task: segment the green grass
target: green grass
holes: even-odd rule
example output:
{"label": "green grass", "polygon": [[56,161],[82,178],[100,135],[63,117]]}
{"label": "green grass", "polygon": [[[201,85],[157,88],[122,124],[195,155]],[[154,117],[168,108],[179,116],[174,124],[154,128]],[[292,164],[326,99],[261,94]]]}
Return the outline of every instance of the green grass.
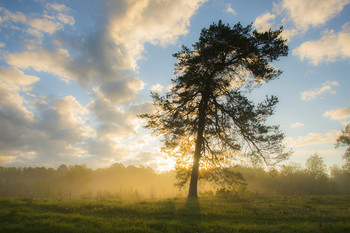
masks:
{"label": "green grass", "polygon": [[0,232],[12,233],[31,232],[61,232],[65,233],[120,232],[208,232],[276,232],[280,233],[287,232],[350,232],[350,196],[290,196],[288,197],[252,197],[240,199],[236,198],[218,198],[214,197],[188,201],[185,199],[147,200],[132,202],[108,199],[104,200],[92,199],[62,200],[23,199],[16,199],[0,198]]}

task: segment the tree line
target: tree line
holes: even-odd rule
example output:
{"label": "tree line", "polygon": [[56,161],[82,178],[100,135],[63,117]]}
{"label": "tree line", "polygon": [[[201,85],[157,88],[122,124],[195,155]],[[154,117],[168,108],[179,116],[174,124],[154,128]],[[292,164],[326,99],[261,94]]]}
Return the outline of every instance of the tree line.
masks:
{"label": "tree line", "polygon": [[[42,198],[118,198],[123,199],[164,198],[180,196],[185,196],[189,182],[182,182],[175,170],[158,174],[153,169],[146,167],[125,166],[119,162],[107,168],[101,168],[94,170],[82,165],[67,166],[63,164],[56,169],[41,167],[0,167],[0,197]],[[239,165],[228,167],[201,169],[199,175],[200,195],[238,195],[242,196],[252,194],[281,195],[318,195],[335,194],[350,195],[350,170],[345,166],[341,167],[334,165],[327,170],[322,158],[317,154],[313,154],[307,161],[304,167],[296,163],[282,166],[278,169],[269,169],[259,166],[245,166]]]}

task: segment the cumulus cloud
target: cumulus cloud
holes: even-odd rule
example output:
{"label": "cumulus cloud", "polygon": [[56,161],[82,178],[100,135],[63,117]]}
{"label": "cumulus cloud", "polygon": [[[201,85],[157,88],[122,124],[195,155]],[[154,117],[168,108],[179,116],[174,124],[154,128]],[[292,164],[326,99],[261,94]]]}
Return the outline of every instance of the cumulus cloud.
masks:
{"label": "cumulus cloud", "polygon": [[337,93],[333,90],[332,91],[332,86],[337,86],[339,85],[337,81],[329,82],[331,81],[325,81],[327,82],[323,83],[321,88],[316,88],[312,90],[308,91],[301,92],[301,99],[305,101],[315,100],[317,97],[325,92],[331,92],[329,93],[333,94]]}
{"label": "cumulus cloud", "polygon": [[336,130],[332,130],[324,134],[320,133],[309,133],[308,135],[304,136],[298,136],[297,138],[287,137],[285,141],[286,145],[290,147],[301,147],[313,145],[318,145],[331,143],[335,143],[337,137],[339,133],[340,132]]}
{"label": "cumulus cloud", "polygon": [[[151,102],[136,104],[132,101],[138,98],[138,92],[144,88],[145,83],[135,76],[138,61],[143,58],[144,43],[163,46],[175,43],[178,37],[187,33],[191,17],[205,0],[186,1],[188,0],[172,1],[144,0],[136,1],[107,1],[105,8],[98,8],[106,11],[101,13],[95,28],[89,28],[80,35],[72,35],[70,30],[62,30],[67,26],[75,25],[74,11],[65,5],[56,3],[46,3],[44,12],[25,14],[21,12],[13,12],[0,7],[1,27],[13,28],[22,33],[22,37],[29,38],[28,34],[35,36],[37,40],[23,39],[24,46],[13,52],[4,53],[4,60],[9,67],[0,67],[0,139],[0,163],[8,163],[20,165],[42,164],[71,163],[75,161],[104,161],[107,165],[114,162],[132,158],[133,154],[137,153],[120,142],[120,138],[137,137],[140,120],[136,115],[153,111],[153,106]],[[29,74],[34,73],[41,77],[42,73],[52,74],[63,80],[69,85],[69,82],[76,82],[91,93],[91,102],[84,107],[74,96],[40,98],[30,87],[39,81],[38,77]],[[148,161],[154,161],[151,157],[156,155],[150,154]],[[136,160],[145,161],[136,154]]]}
{"label": "cumulus cloud", "polygon": [[329,117],[333,120],[344,120],[350,118],[350,106],[347,107],[341,108],[340,108],[333,110],[327,111],[322,115],[325,117]]}
{"label": "cumulus cloud", "polygon": [[332,30],[327,30],[323,32],[323,36],[320,40],[310,41],[305,42],[297,48],[293,50],[293,54],[298,56],[301,60],[308,59],[310,63],[316,66],[323,62],[334,62],[338,58],[344,59],[350,57],[350,21],[349,23],[344,24],[341,31],[337,33]]}
{"label": "cumulus cloud", "polygon": [[295,36],[299,34],[303,34],[311,27],[316,27],[324,24],[330,20],[342,11],[345,6],[350,3],[350,0],[311,0],[307,1],[301,0],[283,0],[279,3],[273,3],[274,6],[272,10],[273,14],[269,12],[264,14],[255,19],[254,26],[260,31],[264,31],[272,27],[277,16],[282,17],[282,24],[286,27],[282,34],[283,38],[290,40]]}
{"label": "cumulus cloud", "polygon": [[59,99],[54,99],[49,103],[38,106],[34,112],[30,112],[31,118],[25,118],[22,111],[29,111],[25,106],[14,108],[13,104],[11,111],[4,109],[4,103],[1,103],[0,118],[0,129],[2,133],[0,137],[0,151],[2,155],[12,156],[17,164],[23,163],[28,165],[29,161],[35,164],[35,162],[40,163],[44,161],[48,163],[62,161],[71,161],[72,158],[83,156],[86,152],[83,148],[85,139],[94,135],[94,130],[89,126],[87,118],[85,117],[88,113],[86,109],[77,102],[75,98],[70,96]]}
{"label": "cumulus cloud", "polygon": [[0,66],[0,81],[6,83],[7,85],[11,85],[28,86],[33,84],[39,81],[39,78],[35,76],[31,75],[27,75],[22,72],[22,71],[17,69],[13,67],[8,67]]}
{"label": "cumulus cloud", "polygon": [[255,19],[254,24],[255,28],[259,31],[265,31],[269,30],[272,26],[272,25],[271,21],[275,19],[277,15],[271,14],[269,12],[260,16]]}
{"label": "cumulus cloud", "polygon": [[304,124],[300,122],[296,122],[290,125],[292,126],[290,127],[295,128],[299,128],[304,126]]}
{"label": "cumulus cloud", "polygon": [[120,104],[127,103],[127,102],[136,98],[138,94],[138,91],[143,89],[144,85],[144,84],[140,79],[134,78],[133,79],[111,82],[104,83],[99,89],[103,94],[106,98],[110,100],[112,104]]}
{"label": "cumulus cloud", "polygon": [[156,84],[152,86],[150,90],[153,92],[159,93],[163,91],[164,87],[160,84]]}
{"label": "cumulus cloud", "polygon": [[28,51],[21,53],[16,53],[8,54],[5,59],[9,65],[19,68],[24,69],[29,69],[31,68],[38,72],[44,71],[45,72],[49,72],[57,75],[64,78],[68,78],[69,75],[65,68],[71,61],[70,57],[67,50],[61,49],[54,51],[46,50],[41,48],[36,51]]}
{"label": "cumulus cloud", "polygon": [[292,21],[297,29],[304,33],[307,29],[308,31],[309,26],[318,26],[324,24],[343,10],[344,6],[350,3],[350,0],[310,0],[306,1],[302,0],[294,0],[292,1],[288,0],[284,0],[278,4],[274,4],[274,10],[280,14],[286,13],[289,17],[285,17],[284,21]]}
{"label": "cumulus cloud", "polygon": [[[25,106],[27,102],[19,92],[29,90],[30,86],[40,80],[35,76],[25,74],[21,71],[14,68],[8,67],[4,67],[0,66],[0,116],[3,121],[5,121],[1,123],[9,122],[9,123],[13,122],[14,127],[22,125],[27,125],[34,120],[34,116],[32,112],[28,110]],[[5,128],[10,130],[12,126],[7,127],[4,125]],[[1,131],[4,133],[6,131]]]}
{"label": "cumulus cloud", "polygon": [[7,9],[3,7],[0,7],[0,11],[3,15],[1,18],[3,22],[9,23],[10,25],[15,24],[15,25],[19,23],[27,27],[24,31],[36,37],[41,38],[44,33],[51,35],[57,31],[63,29],[63,24],[67,24],[74,25],[74,17],[62,12],[70,10],[69,8],[62,4],[48,4],[46,8],[55,10],[59,12],[50,16],[51,12],[47,12],[42,16],[36,16],[32,14],[27,15],[21,12],[12,12]]}
{"label": "cumulus cloud", "polygon": [[[141,1],[128,1],[126,6],[119,6],[122,3],[110,1],[109,7],[114,16],[109,19],[108,31],[111,35],[117,47],[115,51],[118,54],[123,55],[124,59],[121,65],[122,69],[136,69],[137,65],[137,60],[141,59],[144,48],[144,43],[148,42],[154,45],[163,45],[175,43],[179,35],[185,34],[188,32],[187,28],[190,22],[190,18],[205,0],[197,0],[189,1],[185,0],[173,1],[140,0]],[[113,10],[118,9],[117,15]],[[120,8],[125,11],[120,12]]]}
{"label": "cumulus cloud", "polygon": [[134,104],[129,106],[125,109],[114,106],[112,102],[100,96],[100,97],[90,103],[87,107],[89,108],[96,118],[95,119],[100,123],[97,130],[99,137],[113,138],[120,137],[127,137],[137,133],[135,129],[139,126],[136,121],[138,119],[137,115],[139,114],[152,112],[153,108],[153,104],[147,101],[143,103],[139,104]]}

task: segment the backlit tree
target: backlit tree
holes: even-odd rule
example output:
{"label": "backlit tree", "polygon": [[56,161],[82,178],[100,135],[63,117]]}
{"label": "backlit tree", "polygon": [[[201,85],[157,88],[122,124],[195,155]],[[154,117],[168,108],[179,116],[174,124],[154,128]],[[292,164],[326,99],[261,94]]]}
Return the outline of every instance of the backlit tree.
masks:
{"label": "backlit tree", "polygon": [[189,193],[189,197],[197,197],[197,185],[199,174],[199,167],[209,164],[220,165],[227,164],[238,157],[243,156],[256,159],[270,165],[287,158],[290,153],[285,151],[282,142],[284,135],[277,126],[270,126],[266,124],[267,118],[272,115],[278,100],[275,96],[267,97],[263,102],[255,104],[247,98],[246,94],[261,84],[277,78],[282,72],[270,64],[281,56],[287,56],[288,50],[285,40],[281,38],[282,28],[265,32],[252,31],[252,24],[245,27],[239,23],[231,27],[219,21],[218,25],[214,23],[207,29],[202,29],[199,41],[193,45],[192,49],[183,46],[181,51],[173,55],[177,60],[175,71],[176,78],[172,80],[173,88],[162,97],[157,93],[152,93],[156,109],[154,113],[141,115],[142,118],[147,120],[146,128],[151,129],[155,135],[164,135],[164,144],[163,151],[176,158],[178,164],[191,160],[192,165]]}

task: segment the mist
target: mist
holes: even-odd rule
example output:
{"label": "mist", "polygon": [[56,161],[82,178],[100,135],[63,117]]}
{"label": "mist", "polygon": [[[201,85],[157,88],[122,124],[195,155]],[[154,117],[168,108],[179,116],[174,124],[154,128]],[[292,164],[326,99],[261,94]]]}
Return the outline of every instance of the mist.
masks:
{"label": "mist", "polygon": [[[178,197],[185,197],[188,190],[188,182],[180,188],[174,184],[178,183],[176,176],[176,171],[171,171],[159,173],[148,167],[125,166],[119,162],[107,168],[91,169],[84,165],[77,165],[71,166],[61,165],[57,169],[41,167],[0,167],[0,197],[42,198],[108,198],[138,200],[143,199],[158,199]],[[206,175],[212,171],[201,171],[199,183],[199,196],[228,195],[236,195],[245,196],[250,194],[283,195],[316,195],[339,194],[350,194],[350,174],[348,170],[335,165],[328,170],[319,156],[315,155],[309,158],[304,168],[299,164],[293,163],[282,166],[278,169],[268,169],[257,166],[233,166],[225,169],[224,175],[229,173],[240,174],[242,182],[232,182],[226,177],[224,182],[218,182],[219,179],[209,180]]]}

